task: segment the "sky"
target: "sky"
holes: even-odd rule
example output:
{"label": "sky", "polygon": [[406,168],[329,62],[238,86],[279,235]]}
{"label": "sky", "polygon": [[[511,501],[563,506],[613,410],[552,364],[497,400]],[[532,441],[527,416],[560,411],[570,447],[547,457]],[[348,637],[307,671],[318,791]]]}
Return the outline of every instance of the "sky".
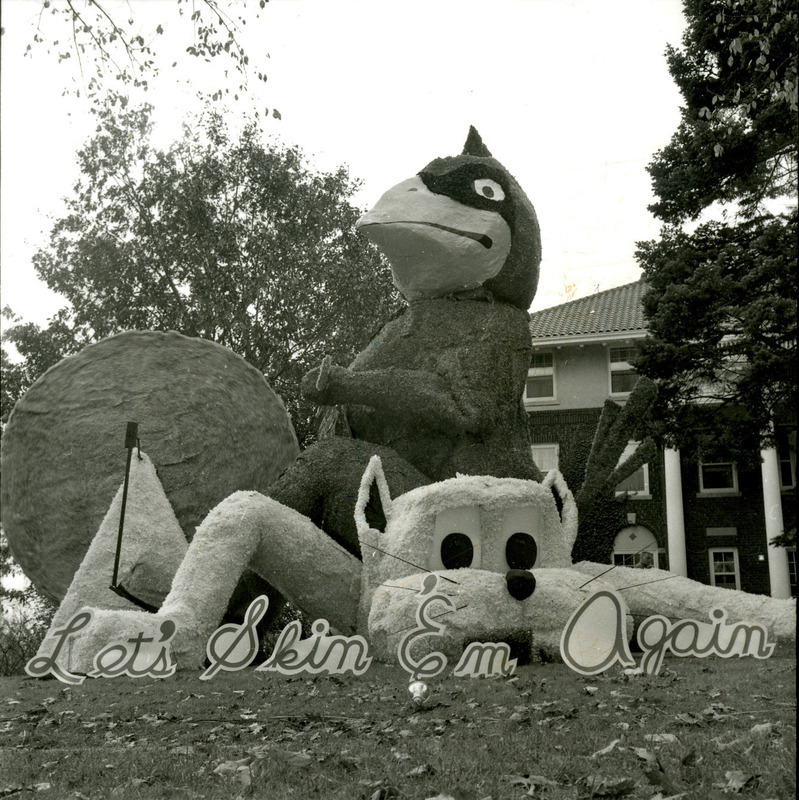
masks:
{"label": "sky", "polygon": [[[536,207],[542,232],[544,261],[532,311],[638,279],[640,272],[633,257],[637,241],[656,238],[660,226],[646,209],[654,199],[645,165],[668,142],[679,121],[680,96],[667,70],[664,54],[667,43],[679,45],[684,25],[680,0],[341,0],[270,0],[257,21],[252,18],[241,36],[251,57],[250,90],[244,100],[230,106],[231,118],[254,109],[279,109],[280,119],[270,116],[264,126],[268,135],[301,148],[314,166],[329,171],[344,163],[363,184],[355,202],[367,209],[391,186],[415,174],[433,158],[459,153],[472,124],[495,156],[514,174]],[[43,324],[65,302],[37,279],[31,263],[78,176],[74,154],[94,129],[85,100],[63,90],[81,85],[73,61],[60,64],[41,47],[23,57],[36,29],[42,0],[3,0],[0,237],[2,303],[27,321]],[[181,54],[191,41],[191,32],[176,15],[176,0],[107,0],[108,9],[120,8],[147,32],[162,22],[166,34],[155,42],[164,67],[145,98],[156,107],[157,135],[163,147],[179,135],[181,119],[198,107],[195,92],[224,86],[221,62],[206,66]],[[68,35],[43,15],[42,31],[52,39]],[[266,84],[253,78],[258,70],[269,75]]]}

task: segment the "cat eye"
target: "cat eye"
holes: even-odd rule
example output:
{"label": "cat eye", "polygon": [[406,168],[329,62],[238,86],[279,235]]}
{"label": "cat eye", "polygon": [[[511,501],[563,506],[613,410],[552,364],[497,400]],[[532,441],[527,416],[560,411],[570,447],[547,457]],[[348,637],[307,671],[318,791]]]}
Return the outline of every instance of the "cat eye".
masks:
{"label": "cat eye", "polygon": [[446,569],[450,569],[465,568],[470,566],[474,558],[474,549],[472,541],[468,535],[462,533],[454,532],[445,536],[441,543],[441,561]]}

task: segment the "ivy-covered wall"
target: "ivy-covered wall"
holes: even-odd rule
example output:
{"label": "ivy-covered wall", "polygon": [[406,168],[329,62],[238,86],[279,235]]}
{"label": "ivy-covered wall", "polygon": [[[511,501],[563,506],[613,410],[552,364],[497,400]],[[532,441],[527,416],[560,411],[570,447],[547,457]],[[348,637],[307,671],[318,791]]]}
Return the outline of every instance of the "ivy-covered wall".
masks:
{"label": "ivy-covered wall", "polygon": [[[576,495],[584,480],[586,466],[602,408],[574,410],[537,410],[528,415],[531,440],[533,444],[559,443],[559,467],[568,485]],[[573,549],[573,561],[589,560],[601,563],[611,563],[614,541],[619,531],[627,525],[627,512],[632,511],[642,515],[638,523],[650,526],[644,517],[657,517],[651,512],[643,514],[643,505],[652,505],[651,501],[631,501],[624,497],[617,497],[611,492],[603,492],[588,508],[581,511],[578,536]],[[663,525],[659,524],[652,530],[660,541],[657,530],[663,529]]]}

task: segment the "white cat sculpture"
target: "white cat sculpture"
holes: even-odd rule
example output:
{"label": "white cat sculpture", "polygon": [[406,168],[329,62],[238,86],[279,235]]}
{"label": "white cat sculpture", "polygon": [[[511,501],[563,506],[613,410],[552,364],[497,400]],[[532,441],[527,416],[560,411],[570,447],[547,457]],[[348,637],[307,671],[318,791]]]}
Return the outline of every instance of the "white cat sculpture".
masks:
{"label": "white cat sculpture", "polygon": [[[64,667],[74,672],[90,672],[94,655],[110,640],[124,638],[128,631],[150,631],[155,636],[164,617],[175,621],[177,629],[171,648],[179,669],[202,668],[206,653],[206,641],[219,623],[240,575],[249,566],[313,619],[323,618],[342,634],[360,633],[369,640],[374,657],[392,661],[405,631],[414,626],[423,578],[431,572],[438,576],[438,591],[448,596],[453,603],[441,620],[446,627],[428,646],[455,659],[473,641],[508,642],[519,660],[539,655],[558,660],[560,635],[571,614],[594,589],[609,588],[621,591],[633,620],[659,613],[671,618],[705,618],[712,607],[724,607],[730,620],[763,623],[774,638],[795,638],[795,602],[711,587],[661,570],[636,570],[586,562],[571,564],[571,551],[577,532],[577,507],[559,471],[550,472],[542,482],[463,475],[391,498],[379,458],[374,456],[364,472],[355,511],[363,561],[356,559],[300,514],[257,492],[236,492],[212,510],[197,531],[159,612],[95,609],[93,621],[75,641]],[[383,532],[368,526],[365,511],[375,482],[387,525]]]}

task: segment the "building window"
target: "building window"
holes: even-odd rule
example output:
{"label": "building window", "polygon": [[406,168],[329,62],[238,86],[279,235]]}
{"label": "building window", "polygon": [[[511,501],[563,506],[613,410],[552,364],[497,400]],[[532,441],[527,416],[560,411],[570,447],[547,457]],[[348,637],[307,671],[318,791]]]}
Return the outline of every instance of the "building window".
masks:
{"label": "building window", "polygon": [[797,580],[796,549],[795,545],[790,547],[786,548],[788,560],[789,574],[790,588],[792,597],[796,597]]}
{"label": "building window", "polygon": [[537,444],[531,447],[533,459],[540,470],[545,474],[552,470],[557,470],[559,467],[559,444]]}
{"label": "building window", "polygon": [[528,371],[524,396],[525,401],[532,402],[551,401],[556,399],[555,386],[554,363],[553,353],[534,353],[532,360],[532,364]]}
{"label": "building window", "polygon": [[638,374],[631,363],[639,355],[636,347],[624,346],[626,347],[609,347],[610,385],[610,391],[612,395],[628,395],[633,389],[638,379]]}
{"label": "building window", "polygon": [[[618,496],[626,493],[632,497],[645,498],[650,498],[648,464],[644,464],[634,473],[617,485],[616,490],[616,495]],[[623,463],[637,448],[639,443],[633,442],[629,442],[622,454],[617,465]]]}
{"label": "building window", "polygon": [[699,483],[700,493],[709,495],[736,494],[738,490],[738,483],[737,468],[735,462],[700,462],[699,467]]}
{"label": "building window", "polygon": [[738,550],[734,547],[709,549],[709,560],[711,585],[724,588],[740,589],[740,577],[738,557]]}
{"label": "building window", "polygon": [[642,566],[642,555],[647,552],[651,558],[648,565],[658,568],[663,568],[665,552],[663,548],[660,548],[654,535],[648,528],[640,525],[633,525],[624,528],[616,535],[612,556],[613,564],[617,566],[624,566],[633,567]]}
{"label": "building window", "polygon": [[787,437],[778,436],[777,443],[777,450],[779,463],[780,483],[782,489],[790,489],[796,487],[796,453],[795,446],[791,447]]}

